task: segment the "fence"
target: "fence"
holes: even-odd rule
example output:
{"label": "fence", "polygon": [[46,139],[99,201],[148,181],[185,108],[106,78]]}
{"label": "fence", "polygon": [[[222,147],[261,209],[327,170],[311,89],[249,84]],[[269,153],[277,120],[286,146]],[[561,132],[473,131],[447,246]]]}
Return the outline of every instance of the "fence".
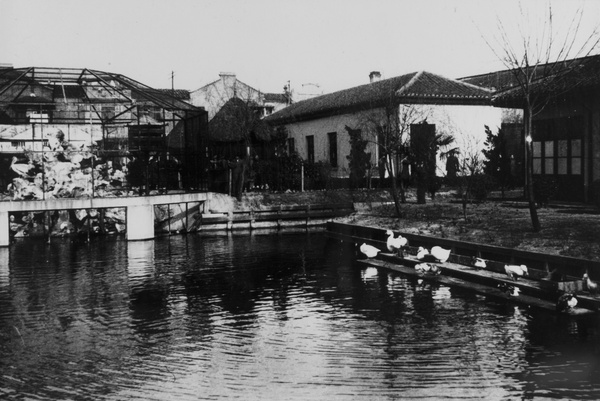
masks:
{"label": "fence", "polygon": [[[250,163],[245,164],[243,172],[234,161],[220,160],[213,160],[210,164],[208,175],[209,190],[236,196],[236,186],[240,184],[240,177],[243,173],[244,190],[301,191],[341,189],[352,188],[348,172],[339,170],[324,162],[308,162],[298,158],[286,156],[263,160],[254,160]],[[378,171],[374,170],[362,179],[360,187],[365,188],[384,186],[389,186],[389,179],[381,180]]]}

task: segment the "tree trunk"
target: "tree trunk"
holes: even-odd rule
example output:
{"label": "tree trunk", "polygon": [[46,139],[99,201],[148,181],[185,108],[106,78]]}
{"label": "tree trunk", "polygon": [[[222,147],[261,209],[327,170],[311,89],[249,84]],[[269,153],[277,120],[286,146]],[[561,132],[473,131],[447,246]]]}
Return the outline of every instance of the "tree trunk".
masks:
{"label": "tree trunk", "polygon": [[386,167],[388,171],[391,180],[390,187],[391,194],[394,201],[394,204],[397,218],[402,216],[401,212],[400,201],[398,196],[396,178],[394,171],[391,167],[389,160],[389,158],[386,158]]}
{"label": "tree trunk", "polygon": [[525,155],[526,161],[525,165],[526,169],[526,190],[532,225],[533,232],[540,232],[541,227],[537,212],[534,195],[533,184],[533,162],[532,139],[532,112],[531,107],[529,104],[524,110],[524,131]]}
{"label": "tree trunk", "polygon": [[417,189],[416,193],[417,197],[417,204],[426,204],[427,185],[426,174],[425,170],[423,166],[417,166],[416,169],[417,177],[416,175],[417,181]]}

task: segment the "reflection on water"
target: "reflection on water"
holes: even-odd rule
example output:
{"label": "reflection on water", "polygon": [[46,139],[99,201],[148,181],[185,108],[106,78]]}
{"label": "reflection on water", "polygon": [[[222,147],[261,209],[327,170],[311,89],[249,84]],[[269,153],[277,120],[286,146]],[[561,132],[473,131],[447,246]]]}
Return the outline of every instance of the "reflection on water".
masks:
{"label": "reflection on water", "polygon": [[240,399],[249,400],[460,399],[600,399],[600,337],[596,318],[575,320],[488,300],[481,296],[384,271],[362,269],[353,263],[354,249],[317,233],[282,235],[236,235],[228,234],[160,238],[155,241],[128,242],[118,239],[87,243],[22,241],[0,251],[0,399],[154,400]]}

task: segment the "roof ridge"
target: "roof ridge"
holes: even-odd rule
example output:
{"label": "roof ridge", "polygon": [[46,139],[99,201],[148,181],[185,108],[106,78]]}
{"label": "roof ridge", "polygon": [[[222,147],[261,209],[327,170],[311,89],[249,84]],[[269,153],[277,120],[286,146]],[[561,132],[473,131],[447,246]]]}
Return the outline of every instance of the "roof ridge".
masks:
{"label": "roof ridge", "polygon": [[491,93],[493,90],[473,84],[466,82],[461,81],[458,79],[446,77],[435,73],[427,72],[429,74],[434,75],[453,82],[470,87],[474,89],[484,90]]}
{"label": "roof ridge", "polygon": [[409,82],[404,85],[394,93],[396,94],[394,95],[399,96],[405,92],[412,86],[413,86],[416,81],[424,74],[424,70],[420,70],[422,71],[415,72],[413,77],[409,80]]}

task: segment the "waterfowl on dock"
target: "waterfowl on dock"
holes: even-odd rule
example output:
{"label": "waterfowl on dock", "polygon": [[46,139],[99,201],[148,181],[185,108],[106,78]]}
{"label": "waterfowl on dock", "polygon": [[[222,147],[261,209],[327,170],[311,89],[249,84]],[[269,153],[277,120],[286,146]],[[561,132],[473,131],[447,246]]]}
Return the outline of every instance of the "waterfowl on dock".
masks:
{"label": "waterfowl on dock", "polygon": [[578,302],[576,295],[573,293],[565,293],[558,298],[556,305],[556,310],[559,312],[567,312],[571,310],[573,308],[577,306]]}
{"label": "waterfowl on dock", "polygon": [[430,253],[429,250],[423,247],[419,247],[417,251],[416,257],[419,261],[428,262],[439,262],[439,260]]}
{"label": "waterfowl on dock", "polygon": [[426,263],[420,263],[416,265],[415,264],[415,269],[419,275],[437,275],[441,274],[441,270],[437,265],[433,265]]}
{"label": "waterfowl on dock", "polygon": [[499,283],[497,286],[500,290],[507,294],[507,295],[517,297],[520,293],[520,289],[516,286],[505,283]]}
{"label": "waterfowl on dock", "polygon": [[528,270],[526,265],[520,264],[522,265],[505,265],[505,271],[508,276],[515,281],[516,281],[521,277],[528,275]]}
{"label": "waterfowl on dock", "polygon": [[439,246],[435,246],[431,248],[430,254],[436,259],[440,262],[442,262],[442,263],[447,261],[450,255],[451,251],[450,249],[445,249]]}
{"label": "waterfowl on dock", "polygon": [[363,243],[360,247],[360,251],[368,258],[373,258],[377,256],[377,255],[380,251],[379,249],[373,246]]}
{"label": "waterfowl on dock", "polygon": [[583,276],[584,283],[587,290],[589,292],[594,295],[597,294],[598,290],[598,283],[595,282],[590,279],[586,271]]}
{"label": "waterfowl on dock", "polygon": [[406,238],[399,234],[398,237],[394,237],[394,234],[392,230],[387,230],[385,235],[388,235],[387,242],[386,242],[388,250],[391,252],[396,252],[398,251],[408,244],[408,240]]}
{"label": "waterfowl on dock", "polygon": [[483,269],[487,267],[487,265],[484,259],[476,257],[473,257],[471,261],[472,266],[478,269]]}

